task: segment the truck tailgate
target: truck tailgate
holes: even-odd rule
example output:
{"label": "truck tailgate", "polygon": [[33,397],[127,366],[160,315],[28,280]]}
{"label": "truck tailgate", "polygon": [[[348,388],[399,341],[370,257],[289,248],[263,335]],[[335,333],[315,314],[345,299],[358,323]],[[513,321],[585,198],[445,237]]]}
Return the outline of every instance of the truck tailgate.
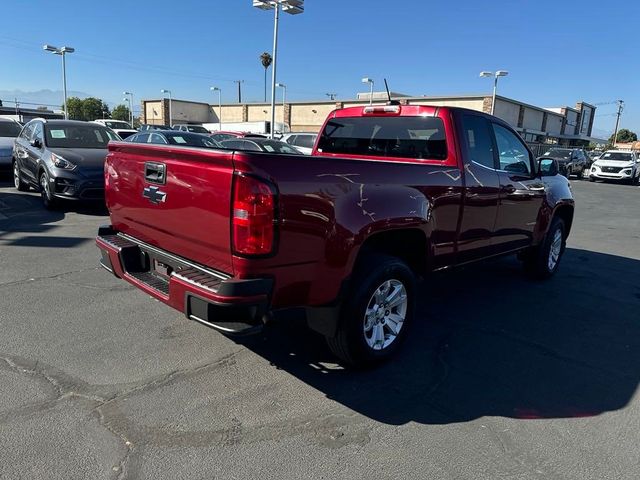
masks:
{"label": "truck tailgate", "polygon": [[156,247],[226,273],[233,274],[232,256],[230,242],[230,209],[233,167],[233,152],[203,149],[111,142],[105,166],[106,202],[110,212],[112,225],[115,229]]}

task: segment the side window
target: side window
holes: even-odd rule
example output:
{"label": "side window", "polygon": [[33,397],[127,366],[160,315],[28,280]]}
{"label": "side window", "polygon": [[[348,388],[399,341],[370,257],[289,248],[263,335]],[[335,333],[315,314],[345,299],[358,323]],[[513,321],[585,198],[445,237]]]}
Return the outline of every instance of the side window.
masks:
{"label": "side window", "polygon": [[167,144],[166,140],[160,135],[154,133],[149,135],[149,138],[148,143],[157,144]]}
{"label": "side window", "polygon": [[311,135],[299,135],[298,134],[296,143],[294,143],[294,145],[306,148],[313,148],[315,137]]}
{"label": "side window", "polygon": [[527,149],[520,139],[513,133],[507,129],[499,125],[494,123],[493,128],[497,144],[499,160],[499,169],[505,171],[527,175],[531,175],[531,165],[529,153]]}
{"label": "side window", "polygon": [[29,141],[31,137],[33,132],[34,124],[32,123],[28,123],[23,129],[20,135],[21,138],[27,141]]}
{"label": "side window", "polygon": [[43,127],[41,123],[36,123],[33,129],[33,133],[32,138],[34,139],[38,139],[41,143],[43,140]]}
{"label": "side window", "polygon": [[297,140],[299,136],[297,135],[292,135],[286,139],[286,143],[287,143],[291,145],[295,145]]}
{"label": "side window", "polygon": [[476,163],[495,170],[495,162],[493,141],[489,123],[485,118],[475,115],[463,115],[463,133],[469,159]]}
{"label": "side window", "polygon": [[136,138],[136,143],[145,143],[148,141],[149,135],[150,134],[144,133],[143,134],[139,134]]}

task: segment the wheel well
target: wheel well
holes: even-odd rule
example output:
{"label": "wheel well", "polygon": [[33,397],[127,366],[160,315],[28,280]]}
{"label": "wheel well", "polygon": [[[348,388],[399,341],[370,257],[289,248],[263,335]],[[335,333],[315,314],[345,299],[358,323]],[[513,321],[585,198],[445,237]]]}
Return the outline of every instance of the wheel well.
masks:
{"label": "wheel well", "polygon": [[566,227],[565,232],[565,238],[568,236],[571,229],[574,214],[574,210],[573,206],[569,205],[560,205],[556,211],[554,215],[562,219]]}
{"label": "wheel well", "polygon": [[400,230],[393,230],[375,234],[367,238],[360,248],[356,261],[356,266],[367,254],[376,253],[382,253],[397,257],[406,262],[409,267],[417,274],[424,274],[427,270],[427,242],[426,235],[421,230],[415,229],[404,229]]}

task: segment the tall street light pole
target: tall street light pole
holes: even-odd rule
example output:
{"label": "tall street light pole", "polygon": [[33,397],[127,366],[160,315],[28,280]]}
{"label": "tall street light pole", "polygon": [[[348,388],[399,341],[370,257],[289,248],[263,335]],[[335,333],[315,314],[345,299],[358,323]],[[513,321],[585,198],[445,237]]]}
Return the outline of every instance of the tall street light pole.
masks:
{"label": "tall street light pole", "polygon": [[162,89],[161,92],[162,93],[167,93],[169,97],[169,125],[167,126],[171,127],[172,125],[172,96],[171,91],[166,89]]}
{"label": "tall street light pole", "polygon": [[304,13],[304,0],[253,0],[252,3],[254,7],[264,10],[275,9],[274,24],[273,47],[272,60],[273,58],[272,69],[271,102],[271,121],[270,138],[274,139],[275,121],[275,94],[276,86],[277,54],[278,28],[280,8],[285,12],[293,15]]}
{"label": "tall street light pole", "polygon": [[283,124],[282,129],[283,129],[282,133],[285,133],[286,119],[285,111],[286,97],[286,85],[281,83],[277,83],[275,86],[283,89],[283,98],[282,102],[283,112]]}
{"label": "tall street light pole", "polygon": [[370,84],[370,100],[369,105],[372,105],[373,98],[374,80],[370,78],[364,77],[366,78],[362,78],[362,83],[366,83]]}
{"label": "tall street light pole", "polygon": [[218,87],[210,87],[211,92],[212,91],[217,91],[218,93],[218,105],[219,109],[218,113],[219,125],[219,130],[222,130],[222,119],[221,98],[221,89]]}
{"label": "tall street light pole", "polygon": [[134,118],[133,111],[133,104],[134,106],[133,99],[133,94],[130,92],[125,91],[123,94],[129,96],[130,100],[129,102],[130,106],[130,124],[133,129]]}
{"label": "tall street light pole", "polygon": [[67,97],[66,74],[66,63],[65,58],[67,53],[72,53],[76,50],[71,47],[64,46],[60,48],[50,45],[46,44],[43,46],[43,50],[48,51],[54,54],[62,56],[63,85],[64,105],[64,109],[65,119],[68,119]]}
{"label": "tall street light pole", "polygon": [[484,71],[480,72],[480,77],[490,78],[493,77],[494,79],[494,84],[493,89],[492,100],[491,115],[494,115],[496,99],[497,88],[498,82],[498,78],[502,76],[507,76],[509,72],[505,70],[499,70],[495,72]]}
{"label": "tall street light pole", "polygon": [[[128,97],[124,97],[123,100],[124,101],[129,104],[130,116],[131,119],[131,112],[132,108],[130,99]],[[131,127],[133,125],[132,121],[131,123]]]}

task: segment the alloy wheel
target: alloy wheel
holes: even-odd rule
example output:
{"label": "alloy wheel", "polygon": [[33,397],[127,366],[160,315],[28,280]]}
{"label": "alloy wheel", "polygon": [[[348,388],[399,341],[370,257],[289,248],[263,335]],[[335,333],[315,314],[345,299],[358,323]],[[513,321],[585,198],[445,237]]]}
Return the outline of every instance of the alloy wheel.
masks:
{"label": "alloy wheel", "polygon": [[363,331],[367,345],[374,350],[383,350],[394,342],[402,329],[407,314],[408,302],[407,291],[402,281],[391,279],[384,282],[375,290],[368,303],[364,318]]}

